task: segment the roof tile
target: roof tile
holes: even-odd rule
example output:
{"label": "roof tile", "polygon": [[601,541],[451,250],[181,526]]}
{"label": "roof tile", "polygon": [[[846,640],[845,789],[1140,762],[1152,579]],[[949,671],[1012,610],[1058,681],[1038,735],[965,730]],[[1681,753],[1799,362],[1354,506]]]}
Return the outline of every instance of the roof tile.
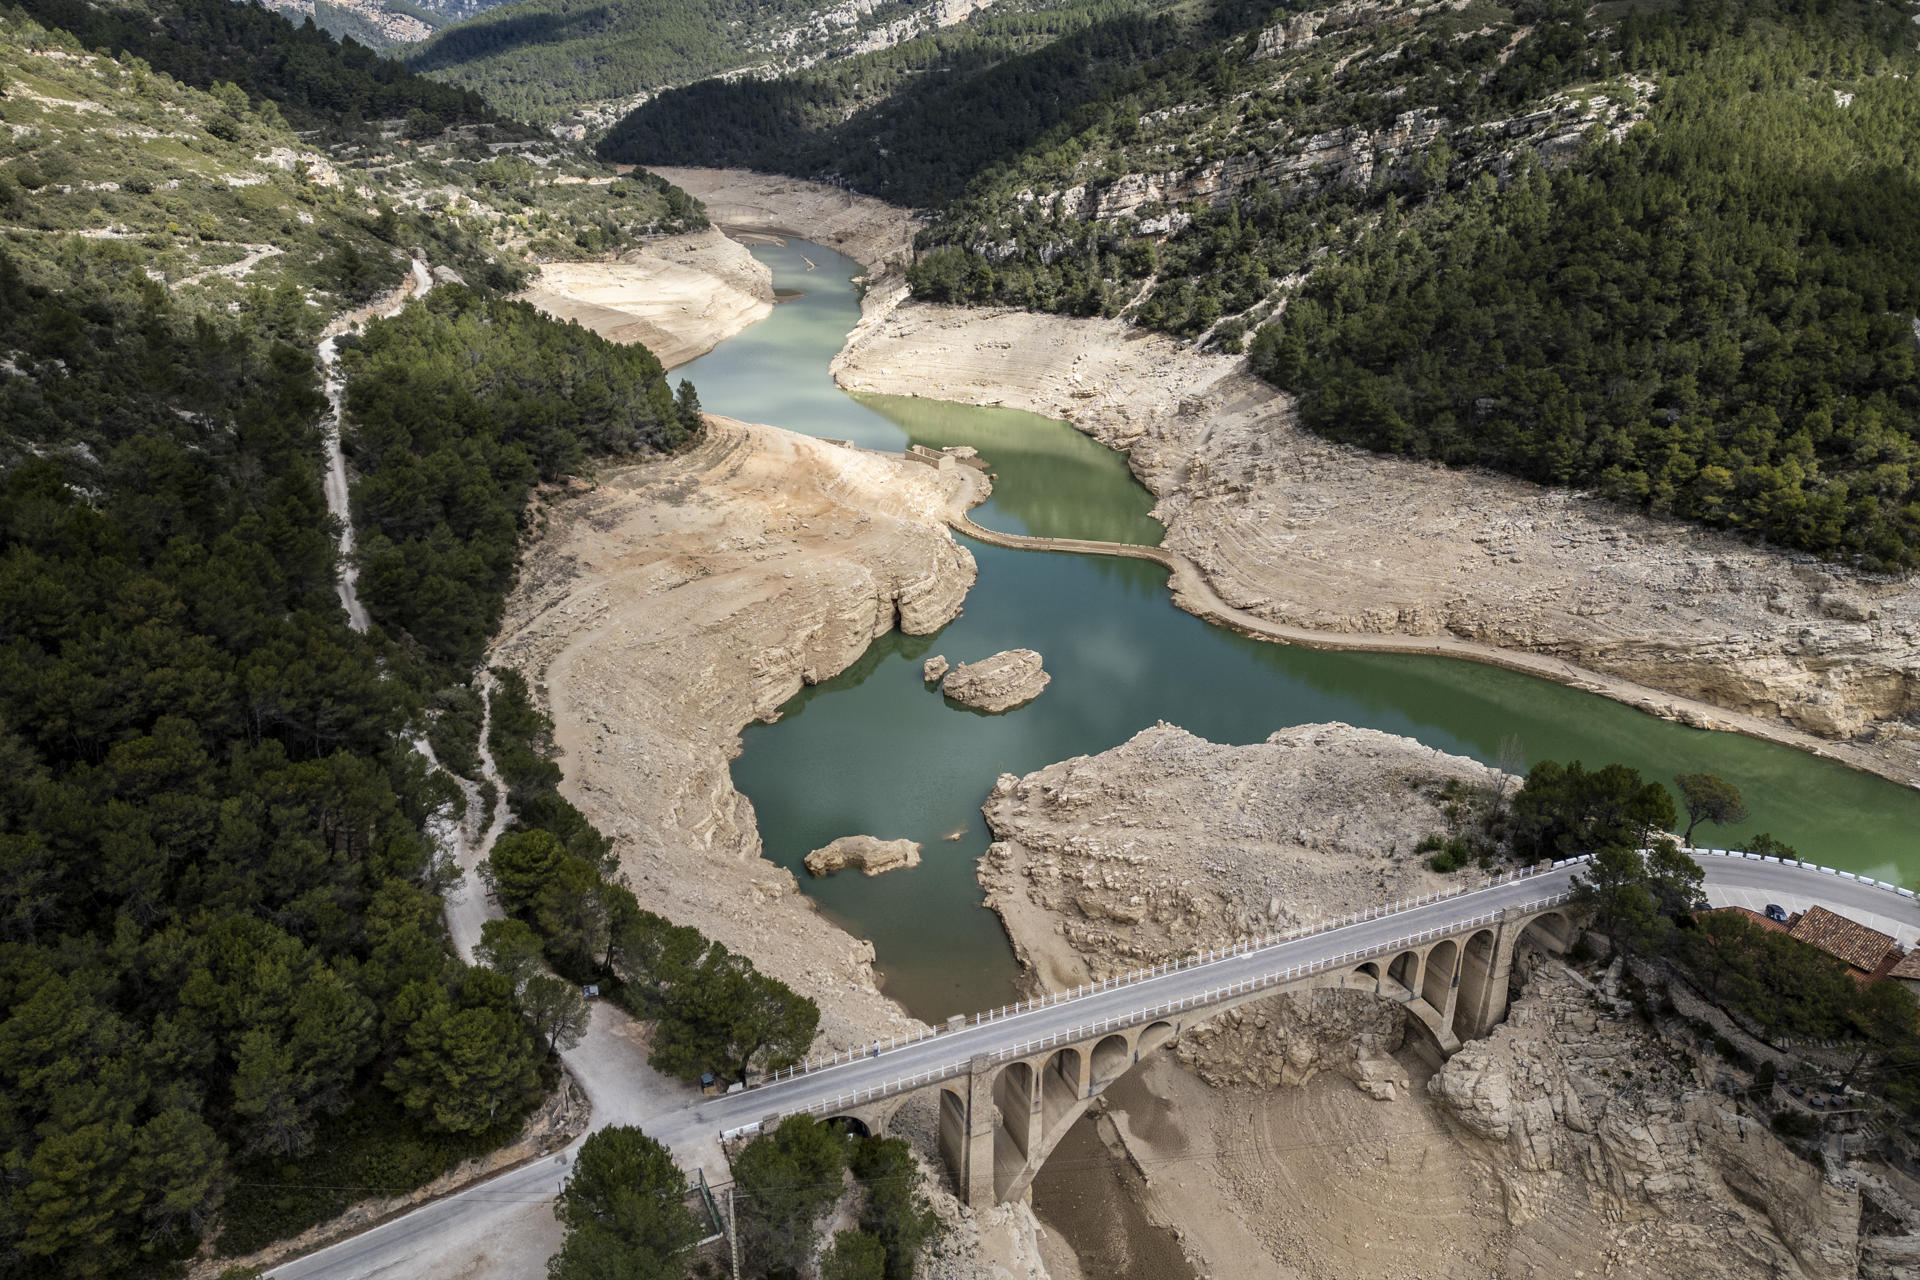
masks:
{"label": "roof tile", "polygon": [[1854,968],[1870,973],[1877,969],[1895,944],[1894,939],[1888,935],[1816,905],[1811,907],[1791,928],[1790,935],[1840,958]]}

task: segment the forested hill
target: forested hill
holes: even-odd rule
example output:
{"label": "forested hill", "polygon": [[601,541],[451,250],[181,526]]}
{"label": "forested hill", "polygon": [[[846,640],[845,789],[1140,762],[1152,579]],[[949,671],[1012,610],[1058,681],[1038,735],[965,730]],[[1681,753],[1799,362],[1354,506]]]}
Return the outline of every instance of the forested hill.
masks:
{"label": "forested hill", "polygon": [[594,122],[600,104],[639,97],[722,73],[768,74],[897,44],[960,19],[972,11],[1023,13],[1057,7],[1063,0],[759,0],[517,0],[438,33],[410,58],[413,68],[483,92],[494,102],[526,119],[552,123],[587,107]]}
{"label": "forested hill", "polygon": [[[489,743],[513,798],[503,901],[525,917],[483,968],[456,959],[443,921],[451,823],[487,821],[413,744],[424,738],[445,767],[473,776],[488,706],[472,677],[509,585],[536,488],[615,457],[677,448],[700,429],[690,386],[676,398],[657,360],[506,300],[528,258],[599,254],[647,233],[705,224],[697,202],[647,174],[627,176],[494,115],[484,103],[259,10],[190,0],[75,13],[81,36],[0,8],[0,1171],[0,1279],[177,1277],[199,1250],[234,1258],[318,1224],[367,1194],[406,1193],[512,1138],[557,1078],[553,1054],[584,1032],[583,980],[629,1002],[690,1060],[755,1066],[806,1050],[818,1015],[807,1001],[686,929],[674,936],[678,969],[641,963],[641,942],[667,929],[610,876],[612,847],[558,793],[544,726],[512,673],[499,673]],[[323,323],[405,278],[414,254],[465,278],[339,344],[367,634],[351,631],[337,593],[339,528],[322,494],[326,399],[314,350]],[[693,1027],[681,989],[733,991],[780,1016],[781,1033],[740,1046],[720,1001]]]}
{"label": "forested hill", "polygon": [[1255,370],[1298,394],[1311,429],[1370,447],[1502,469],[1871,567],[1898,570],[1920,565],[1920,406],[1912,323],[1920,302],[1920,219],[1913,218],[1920,107],[1912,13],[1891,0],[1777,0],[1669,5],[1345,0],[1341,4],[1220,4],[1159,19],[1183,25],[1173,50],[1152,41],[1087,42],[1139,18],[1109,18],[1008,56],[928,41],[770,82],[696,85],[643,105],[609,134],[605,153],[634,162],[716,160],[835,180],[936,214],[909,280],[920,298],[1126,318],[1204,345],[1252,353]]}
{"label": "forested hill", "polygon": [[1035,14],[988,12],[955,29],[777,79],[710,80],[663,94],[617,123],[599,146],[613,160],[646,154],[652,163],[715,165],[833,177],[871,194],[912,206],[938,205],[959,196],[975,176],[1017,155],[1086,106],[1112,96],[1197,36],[1189,22],[1138,0],[1075,0]]}
{"label": "forested hill", "polygon": [[272,100],[287,119],[304,129],[423,113],[445,124],[506,123],[479,94],[422,77],[356,43],[337,41],[308,22],[298,27],[254,4],[220,0],[129,0],[119,3],[88,3],[84,0],[13,0],[14,5],[46,27],[66,31],[86,48],[135,57],[193,87],[207,89],[220,82],[236,84],[255,100]]}

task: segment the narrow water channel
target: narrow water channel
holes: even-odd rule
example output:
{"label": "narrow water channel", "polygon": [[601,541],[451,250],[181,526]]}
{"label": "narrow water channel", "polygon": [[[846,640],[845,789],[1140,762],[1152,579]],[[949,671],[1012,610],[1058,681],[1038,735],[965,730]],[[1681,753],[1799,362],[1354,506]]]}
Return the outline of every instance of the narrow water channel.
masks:
{"label": "narrow water channel", "polygon": [[[1705,832],[1714,843],[1766,831],[1821,862],[1900,883],[1920,881],[1920,793],[1778,745],[1678,726],[1590,694],[1479,664],[1424,657],[1322,652],[1255,641],[1201,622],[1170,604],[1164,570],[1151,563],[970,545],[981,570],[961,617],[935,637],[885,636],[847,673],[795,696],[776,725],[749,727],[733,776],[756,808],[768,858],[794,869],[807,892],[850,931],[873,940],[889,992],[929,1021],[1003,1002],[1013,993],[1014,961],[996,918],[984,908],[973,868],[989,839],[979,808],[996,777],[1107,749],[1162,719],[1217,742],[1253,743],[1286,726],[1334,719],[1405,735],[1446,751],[1493,762],[1505,737],[1517,738],[1525,758],[1626,763],[1663,782],[1682,772],[1715,772],[1741,787],[1753,816],[1736,830]],[[774,269],[776,287],[806,294],[686,368],[707,410],[873,447],[974,445],[999,474],[992,500],[973,514],[982,525],[1004,531],[1148,543],[1160,540],[1148,495],[1123,460],[1063,423],[1015,411],[839,392],[826,368],[858,317],[854,262],[818,245],[755,248]],[[920,661],[934,652],[967,662],[1013,646],[1041,651],[1054,682],[1037,702],[1001,717],[954,708],[920,681]],[[848,833],[918,840],[926,847],[923,866],[872,879],[848,874],[811,882],[800,865],[807,851]]]}

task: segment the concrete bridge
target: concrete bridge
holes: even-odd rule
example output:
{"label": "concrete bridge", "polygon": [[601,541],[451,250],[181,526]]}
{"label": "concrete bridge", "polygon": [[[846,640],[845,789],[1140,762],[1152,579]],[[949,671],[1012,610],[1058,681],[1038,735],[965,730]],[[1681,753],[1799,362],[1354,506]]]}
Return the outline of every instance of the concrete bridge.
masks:
{"label": "concrete bridge", "polygon": [[[1237,1004],[1281,991],[1333,987],[1371,991],[1405,1005],[1419,1028],[1442,1046],[1485,1034],[1505,1013],[1508,969],[1518,943],[1532,938],[1551,951],[1567,944],[1567,898],[1576,861],[1468,890],[1371,911],[1054,996],[948,1022],[949,1026],[815,1062],[735,1094],[678,1105],[639,1120],[642,1130],[670,1147],[685,1170],[704,1169],[716,1184],[727,1176],[716,1139],[749,1134],[788,1115],[804,1113],[882,1130],[907,1095],[934,1089],[941,1093],[942,1145],[963,1195],[975,1205],[1022,1194],[1066,1127],[1121,1075],[1180,1031]],[[567,1172],[571,1151],[528,1163],[274,1269],[279,1280],[359,1280],[433,1272],[422,1267],[448,1241],[489,1239],[531,1204],[544,1211]],[[1709,903],[1757,907],[1773,901],[1796,911],[1818,904],[1894,935],[1909,946],[1920,943],[1920,901],[1908,890],[1810,864],[1697,850]],[[624,1119],[596,1109],[595,1126]]]}
{"label": "concrete bridge", "polygon": [[[1578,935],[1569,913],[1572,879],[1587,860],[1573,859],[1441,895],[1390,905],[1028,1002],[949,1021],[948,1026],[807,1063],[739,1093],[712,1099],[644,1126],[679,1153],[759,1132],[802,1112],[880,1133],[909,1095],[936,1090],[940,1098],[940,1144],[961,1196],[976,1207],[1020,1197],[1069,1126],[1120,1076],[1180,1032],[1241,1004],[1283,992],[1330,988],[1366,991],[1406,1007],[1412,1024],[1443,1054],[1491,1031],[1506,1015],[1512,958],[1523,939],[1563,953]],[[1710,901],[1759,900],[1825,905],[1911,937],[1920,926],[1920,906],[1910,891],[1807,864],[1698,850]]]}
{"label": "concrete bridge", "polygon": [[1114,1081],[1181,1031],[1245,1003],[1282,993],[1330,988],[1365,991],[1401,1004],[1443,1055],[1492,1029],[1506,1014],[1510,966],[1520,940],[1528,936],[1550,951],[1565,952],[1577,935],[1566,909],[1576,862],[1501,877],[1490,884],[1381,907],[1285,934],[1274,935],[1052,996],[950,1021],[947,1027],[810,1063],[695,1111],[705,1118],[750,1113],[757,1118],[722,1128],[722,1143],[772,1127],[787,1116],[804,1112],[880,1134],[908,1096],[938,1090],[940,1145],[963,1199],[977,1208],[1020,1197],[1067,1130]]}

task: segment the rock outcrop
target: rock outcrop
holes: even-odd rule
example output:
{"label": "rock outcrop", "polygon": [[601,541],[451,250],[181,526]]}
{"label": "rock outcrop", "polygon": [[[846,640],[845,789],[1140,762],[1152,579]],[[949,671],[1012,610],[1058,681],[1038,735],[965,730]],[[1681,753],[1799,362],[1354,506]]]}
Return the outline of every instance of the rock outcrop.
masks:
{"label": "rock outcrop", "polygon": [[945,696],[965,706],[993,713],[1001,713],[1026,704],[1039,696],[1052,680],[1044,669],[1042,655],[1030,649],[1014,649],[1001,652],[974,663],[963,663],[953,667],[945,676],[940,688]]}
{"label": "rock outcrop", "polygon": [[950,664],[944,655],[935,655],[925,660],[923,664],[923,679],[926,683],[933,684],[939,683],[950,669]]}
{"label": "rock outcrop", "polygon": [[[983,809],[996,838],[979,868],[989,906],[1000,913],[1017,952],[1039,985],[1057,989],[1390,899],[1430,892],[1450,882],[1428,869],[1413,847],[1422,835],[1447,827],[1438,790],[1447,783],[1488,789],[1510,781],[1496,770],[1378,731],[1331,723],[1283,730],[1260,744],[1236,747],[1210,743],[1176,726],[1159,724],[1106,753],[1064,761],[1022,778],[1003,774]],[[1176,1048],[1180,1061],[1213,1083],[1269,1087],[1302,1083],[1320,1070],[1336,1070],[1383,1097],[1405,1088],[1405,1074],[1389,1056],[1403,1042],[1401,1011],[1362,993],[1323,991],[1261,1000],[1184,1035]]]}
{"label": "rock outcrop", "polygon": [[[1258,1001],[1184,1031],[1171,1047],[1179,1063],[1210,1084],[1253,1087],[1181,1099],[1182,1131],[1212,1123],[1224,1180],[1245,1228],[1306,1276],[1361,1274],[1306,1264],[1294,1249],[1314,1212],[1338,1217],[1353,1198],[1369,1203],[1378,1179],[1421,1178],[1432,1165],[1490,1190],[1470,1200],[1477,1257],[1445,1269],[1369,1271],[1365,1274],[1524,1277],[1608,1274],[1646,1280],[1832,1280],[1853,1275],[1861,1252],[1862,1203],[1852,1173],[1826,1178],[1698,1078],[1691,1060],[1646,1028],[1629,1002],[1524,947],[1514,973],[1518,994],[1507,1022],[1488,1040],[1469,1044],[1434,1074],[1402,1048],[1403,1011],[1363,991],[1325,991]],[[1053,988],[1443,884],[1410,849],[1419,835],[1446,827],[1442,787],[1510,785],[1498,772],[1383,733],[1340,725],[1302,726],[1248,747],[1219,746],[1163,724],[1110,751],[1000,780],[984,808],[997,839],[980,873],[1025,965]],[[1221,1127],[1279,1086],[1303,1085],[1322,1071],[1348,1077],[1412,1134],[1404,1107],[1416,1103],[1444,1150],[1356,1150],[1319,1207],[1290,1210],[1297,1231],[1272,1233],[1259,1141]],[[1284,1142],[1320,1139],[1312,1132],[1263,1135],[1290,1161]],[[1244,1234],[1217,1229],[1209,1240],[1226,1250]],[[1876,1257],[1897,1258],[1902,1244],[1881,1238]],[[1380,1224],[1343,1217],[1346,1231],[1373,1232]],[[1152,1112],[1129,1123],[1153,1127]],[[1179,1187],[1158,1194],[1179,1203]]]}
{"label": "rock outcrop", "polygon": [[1690,1069],[1610,991],[1597,991],[1557,962],[1541,960],[1531,970],[1505,1024],[1485,1040],[1468,1044],[1428,1081],[1428,1090],[1505,1188],[1507,1220],[1516,1228],[1515,1252],[1549,1248],[1558,1218],[1575,1206],[1639,1226],[1619,1234],[1610,1261],[1625,1274],[1665,1273],[1690,1256],[1700,1276],[1774,1276],[1837,1280],[1858,1271],[1861,1215],[1860,1192],[1847,1181],[1826,1178],[1721,1094],[1702,1088]]}
{"label": "rock outcrop", "polygon": [[918,866],[921,861],[921,844],[909,839],[882,840],[868,835],[854,835],[839,838],[807,854],[803,861],[808,872],[815,877],[827,875],[849,866],[857,868],[870,878],[893,870]]}

